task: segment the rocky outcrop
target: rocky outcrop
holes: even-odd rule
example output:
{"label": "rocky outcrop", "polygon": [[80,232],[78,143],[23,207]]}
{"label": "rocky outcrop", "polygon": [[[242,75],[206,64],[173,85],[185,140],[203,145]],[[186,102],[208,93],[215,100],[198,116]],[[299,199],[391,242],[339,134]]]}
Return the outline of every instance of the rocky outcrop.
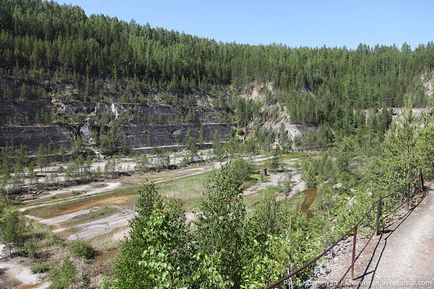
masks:
{"label": "rocky outcrop", "polygon": [[45,121],[50,121],[51,113],[51,103],[47,101],[15,101],[4,99],[0,99],[0,126],[9,125],[27,125],[39,123]]}
{"label": "rocky outcrop", "polygon": [[[273,87],[273,83],[268,82],[266,83],[254,83],[241,94],[241,97],[249,101],[261,104],[259,111],[261,115],[266,115],[265,121],[261,121],[255,118],[248,126],[248,130],[253,131],[257,122],[261,122],[261,128],[271,132],[276,136],[285,134],[289,140],[293,141],[305,133],[316,129],[318,127],[307,124],[299,124],[293,122],[286,106],[278,102],[267,103],[267,97],[275,94],[275,90]],[[273,141],[277,144],[279,141],[277,136]]]}
{"label": "rocky outcrop", "polygon": [[197,125],[189,124],[167,125],[152,125],[148,126],[144,125],[135,125],[125,126],[123,129],[127,142],[132,148],[146,147],[163,146],[181,145],[185,143],[185,135],[189,129],[197,140],[201,139],[204,142],[211,142],[214,133],[218,134],[222,140],[228,139],[231,129],[231,125],[224,123],[212,123],[210,124]]}
{"label": "rocky outcrop", "polygon": [[57,125],[48,125],[44,126],[0,126],[0,147],[11,146],[25,146],[33,151],[37,150],[40,145],[45,146],[50,145],[54,147],[58,147],[62,146],[69,147],[73,141],[73,134],[66,129]]}
{"label": "rocky outcrop", "polygon": [[[32,152],[40,146],[70,146],[77,137],[81,137],[87,145],[97,150],[97,139],[100,134],[107,131],[112,125],[116,126],[123,135],[126,142],[132,149],[144,147],[182,145],[187,131],[191,130],[196,137],[206,142],[210,142],[214,133],[219,134],[221,140],[227,140],[231,130],[231,125],[224,122],[226,112],[213,106],[213,97],[209,95],[201,96],[195,95],[196,102],[186,107],[181,105],[177,107],[159,100],[159,96],[151,97],[142,103],[126,103],[120,102],[116,90],[106,89],[104,93],[104,100],[111,99],[112,101],[93,102],[80,100],[84,98],[83,87],[77,83],[49,80],[23,79],[11,77],[4,77],[0,80],[1,92],[8,91],[8,95],[0,95],[0,148],[11,145],[16,146],[27,146]],[[23,86],[27,92],[26,96],[22,96]]]}

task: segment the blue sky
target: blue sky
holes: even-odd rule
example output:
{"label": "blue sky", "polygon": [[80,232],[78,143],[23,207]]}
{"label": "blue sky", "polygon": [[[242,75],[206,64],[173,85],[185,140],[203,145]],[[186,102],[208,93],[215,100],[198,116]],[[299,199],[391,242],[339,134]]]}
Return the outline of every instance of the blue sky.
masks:
{"label": "blue sky", "polygon": [[281,43],[293,47],[305,46],[314,47],[324,46],[356,48],[359,43],[372,45],[381,44],[401,46],[403,42],[408,42],[413,49],[419,44],[434,40],[434,0],[301,0],[297,1],[271,0],[216,0],[212,1],[198,0],[81,0],[60,0],[56,2],[81,6],[89,14],[104,14],[128,21],[134,19],[137,23],[144,24],[148,23],[153,27],[162,27],[226,42],[257,44]]}

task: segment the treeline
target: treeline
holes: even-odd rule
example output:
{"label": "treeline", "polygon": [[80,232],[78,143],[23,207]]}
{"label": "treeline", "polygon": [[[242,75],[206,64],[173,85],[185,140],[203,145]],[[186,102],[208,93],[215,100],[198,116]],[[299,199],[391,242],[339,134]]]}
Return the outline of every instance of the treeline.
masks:
{"label": "treeline", "polygon": [[[415,82],[421,74],[434,66],[434,43],[419,46],[413,50],[405,43],[401,49],[394,46],[371,46],[361,45],[355,50],[343,48],[290,48],[283,45],[273,45],[259,46],[225,43],[158,28],[121,21],[115,18],[98,15],[86,16],[82,8],[37,0],[16,1],[0,0],[0,65],[4,73],[13,74],[21,73],[43,77],[74,78],[93,86],[96,80],[109,80],[129,79],[142,90],[164,90],[176,93],[189,93],[223,88],[229,86],[241,88],[254,82],[271,82],[284,92],[284,98],[292,107],[303,108],[308,105],[329,111],[342,105],[361,107],[402,106],[406,99],[406,93],[416,91]],[[424,105],[424,97],[418,97],[418,105]]]}

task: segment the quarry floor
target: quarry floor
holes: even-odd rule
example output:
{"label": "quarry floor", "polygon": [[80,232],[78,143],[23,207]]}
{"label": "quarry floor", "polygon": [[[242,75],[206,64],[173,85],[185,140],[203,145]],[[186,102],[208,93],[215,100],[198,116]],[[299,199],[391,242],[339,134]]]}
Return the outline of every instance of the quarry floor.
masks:
{"label": "quarry floor", "polygon": [[[129,228],[129,222],[135,215],[134,204],[137,197],[137,188],[146,181],[152,181],[157,183],[161,193],[180,201],[185,211],[188,223],[194,220],[198,205],[206,190],[207,182],[213,171],[221,167],[225,162],[208,162],[172,170],[163,170],[158,172],[134,173],[128,176],[58,189],[46,191],[25,200],[19,209],[27,218],[44,226],[68,242],[75,240],[87,240],[105,258],[113,258],[121,240],[127,236]],[[282,164],[285,168],[285,172],[270,173],[264,180],[249,184],[245,189],[244,198],[247,209],[252,208],[261,197],[261,192],[268,187],[278,187],[288,174],[294,184],[291,193],[279,193],[277,197],[281,199],[287,196],[304,190],[304,184],[294,166],[296,158],[289,156],[283,159]],[[48,285],[43,282],[46,276],[31,273],[29,262],[15,258],[11,260],[3,255],[0,259],[0,268],[3,272],[0,276],[11,284],[21,284],[22,288],[43,288]],[[271,157],[258,155],[247,157],[258,168],[264,165]]]}

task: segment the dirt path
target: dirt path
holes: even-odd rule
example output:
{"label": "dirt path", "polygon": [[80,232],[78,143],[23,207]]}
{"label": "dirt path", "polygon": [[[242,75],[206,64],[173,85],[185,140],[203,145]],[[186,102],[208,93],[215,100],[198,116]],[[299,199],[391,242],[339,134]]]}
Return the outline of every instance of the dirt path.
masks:
{"label": "dirt path", "polygon": [[[357,261],[355,267],[355,280],[351,280],[349,273],[343,281],[342,286],[348,288],[434,288],[434,185],[432,184],[426,196],[414,209],[408,212],[404,208],[402,214],[386,227],[382,235],[373,237]],[[346,269],[350,266],[351,250],[351,237],[342,243],[341,249],[336,251],[331,264],[325,265],[330,274],[322,279],[319,283],[332,284],[342,277]],[[357,239],[356,253],[361,250],[367,242],[366,238]]]}
{"label": "dirt path", "polygon": [[401,223],[393,230],[390,233],[386,234],[379,240],[377,249],[374,253],[373,260],[366,270],[367,275],[363,279],[361,288],[383,288],[387,287],[404,288],[434,288],[434,186],[431,187],[422,203]]}
{"label": "dirt path", "polygon": [[106,234],[116,229],[124,227],[129,225],[130,220],[135,216],[135,211],[130,208],[123,208],[121,211],[105,217],[95,220],[90,221],[82,224],[77,225],[73,227],[77,232],[71,235],[66,239],[71,240],[85,240],[93,238],[100,235]]}

